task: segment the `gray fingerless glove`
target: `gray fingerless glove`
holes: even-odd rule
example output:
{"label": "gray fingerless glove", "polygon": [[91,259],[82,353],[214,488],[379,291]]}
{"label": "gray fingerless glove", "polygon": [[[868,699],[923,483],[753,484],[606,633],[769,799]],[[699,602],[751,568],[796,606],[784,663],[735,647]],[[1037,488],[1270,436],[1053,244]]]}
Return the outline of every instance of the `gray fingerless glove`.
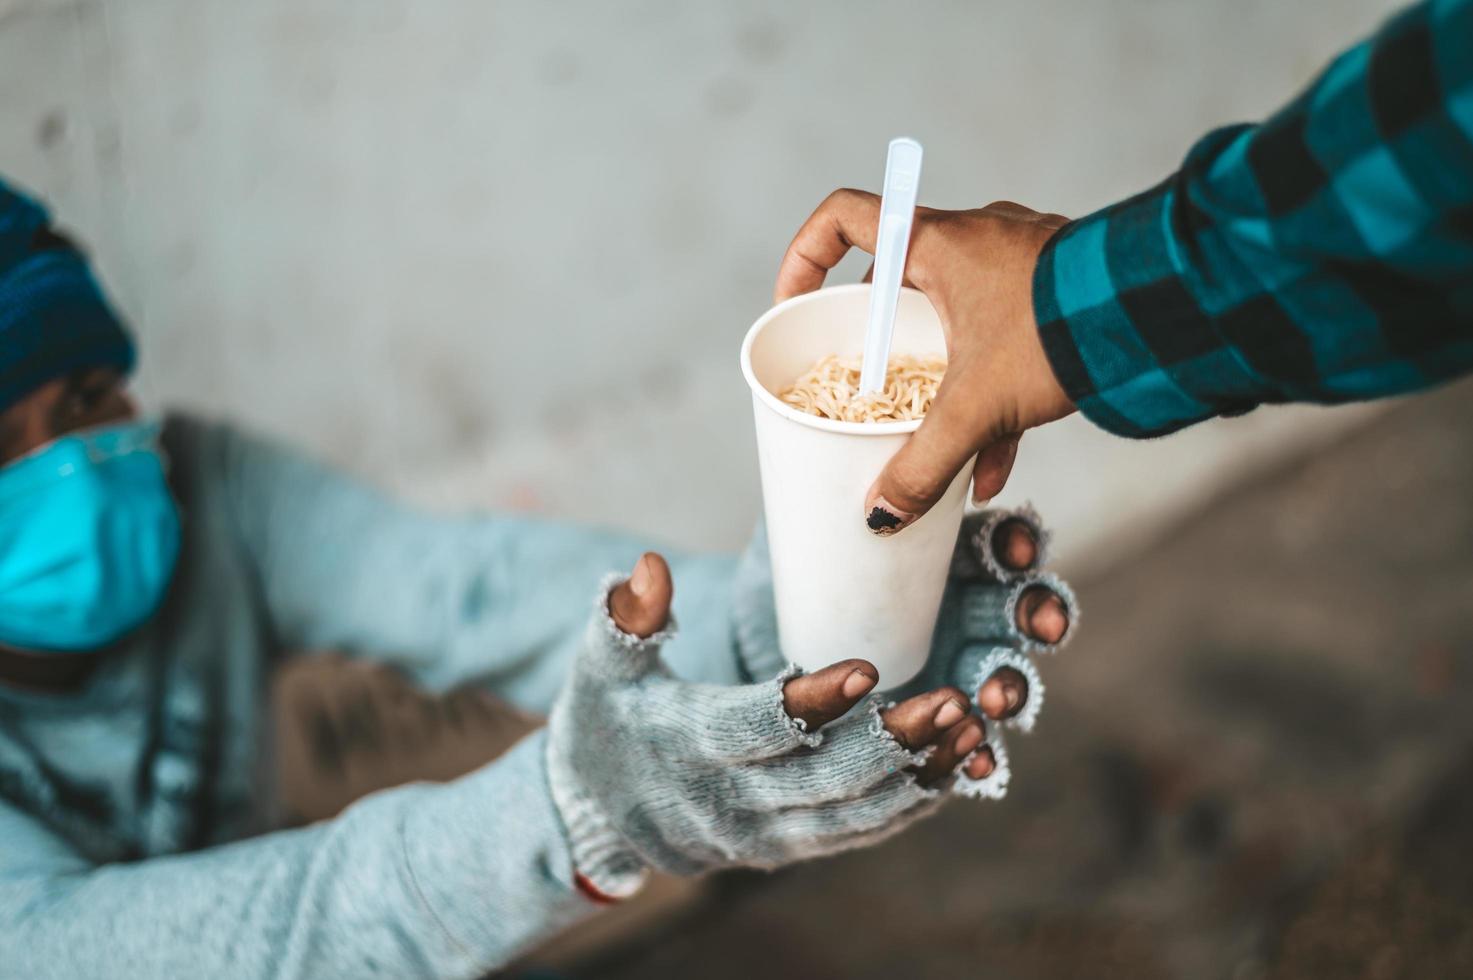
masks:
{"label": "gray fingerless glove", "polygon": [[[1058,577],[1041,571],[1050,537],[1033,508],[1025,506],[1016,510],[990,510],[968,515],[963,519],[927,667],[902,693],[950,684],[972,695],[1001,668],[1010,667],[1025,677],[1029,694],[1019,714],[989,729],[989,742],[998,761],[994,770],[985,780],[972,780],[960,773],[953,787],[958,794],[1000,799],[1012,778],[1001,728],[1031,732],[1044,703],[1045,687],[1031,655],[1054,652],[1076,633],[1079,606],[1071,589]],[[1040,586],[1056,593],[1064,605],[1069,626],[1059,644],[1047,644],[1025,634],[1016,624],[1017,605],[1024,592]],[[1009,520],[1026,524],[1038,546],[1033,563],[1025,569],[1009,569],[998,560],[994,535]]]}
{"label": "gray fingerless glove", "polygon": [[607,610],[608,591],[622,578],[605,583],[573,670],[550,715],[547,762],[552,795],[565,822],[575,868],[603,893],[617,898],[636,891],[648,866],[682,876],[732,866],[769,868],[870,844],[890,836],[938,807],[942,794],[921,787],[907,770],[925,757],[904,749],[881,727],[878,699],[871,698],[817,732],[808,732],[784,712],[782,687],[796,667],[767,682],[741,686],[695,684],[675,679],[659,657],[660,645],[673,635],[673,626],[645,640],[619,631]]}
{"label": "gray fingerless glove", "polygon": [[[1030,654],[1054,652],[1061,644],[1045,644],[1023,633],[1016,625],[1016,604],[1027,589],[1042,586],[1056,593],[1065,605],[1069,625],[1064,641],[1077,632],[1078,604],[1071,589],[1060,578],[1041,572],[1050,539],[1035,511],[1027,506],[1014,510],[991,510],[968,515],[962,523],[927,665],[919,677],[889,696],[898,699],[949,684],[971,695],[1001,667],[1013,667],[1027,679],[1030,693],[1021,712],[1000,726],[987,722],[987,743],[996,759],[993,771],[983,780],[974,780],[959,771],[951,786],[958,795],[998,799],[1005,796],[1011,773],[1001,726],[1030,732],[1044,703],[1044,686]],[[770,677],[785,665],[780,652],[765,529],[761,522],[737,569],[733,599],[733,637],[741,666],[751,679]],[[1010,519],[1026,523],[1037,543],[1036,559],[1027,569],[1011,570],[998,561],[992,537]],[[835,661],[849,655],[846,651],[835,650]]]}

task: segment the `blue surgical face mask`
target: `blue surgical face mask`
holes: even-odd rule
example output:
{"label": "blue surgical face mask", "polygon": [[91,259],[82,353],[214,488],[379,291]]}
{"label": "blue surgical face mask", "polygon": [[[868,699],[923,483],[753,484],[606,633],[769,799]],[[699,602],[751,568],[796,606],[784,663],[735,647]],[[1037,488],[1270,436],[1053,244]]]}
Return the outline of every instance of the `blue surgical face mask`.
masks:
{"label": "blue surgical face mask", "polygon": [[180,519],[167,483],[157,421],[134,421],[70,433],[0,468],[0,644],[29,651],[79,652],[104,647],[144,623],[160,605],[174,570],[180,547]]}

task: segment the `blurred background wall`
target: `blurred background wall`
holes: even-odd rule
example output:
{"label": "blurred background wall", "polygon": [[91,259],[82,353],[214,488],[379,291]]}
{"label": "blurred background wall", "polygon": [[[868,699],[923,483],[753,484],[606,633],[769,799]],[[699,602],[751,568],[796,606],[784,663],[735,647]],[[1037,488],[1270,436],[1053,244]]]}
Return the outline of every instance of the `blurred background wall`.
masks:
{"label": "blurred background wall", "polygon": [[[52,199],[63,222],[91,244],[110,289],[143,338],[143,399],[235,418],[298,443],[436,506],[514,506],[637,528],[689,546],[738,546],[758,512],[748,400],[735,363],[742,332],[767,305],[776,265],[793,230],[834,186],[878,187],[886,140],[908,133],[927,147],[923,202],[957,208],[1003,199],[1079,215],[1159,180],[1207,128],[1268,113],[1392,8],[1386,0],[1115,0],[1084,2],[586,2],[0,0],[0,170]],[[1057,526],[1073,564],[1104,560],[1206,495],[1219,480],[1299,451],[1367,413],[1270,409],[1158,443],[1123,445],[1075,419],[1028,437],[1008,500],[1033,498]],[[848,261],[839,279],[857,279],[864,263]]]}

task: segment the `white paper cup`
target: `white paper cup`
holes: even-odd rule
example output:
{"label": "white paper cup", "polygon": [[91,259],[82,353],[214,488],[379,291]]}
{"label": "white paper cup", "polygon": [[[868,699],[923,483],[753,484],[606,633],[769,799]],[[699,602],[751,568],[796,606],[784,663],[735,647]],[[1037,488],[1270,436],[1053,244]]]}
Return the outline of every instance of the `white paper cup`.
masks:
{"label": "white paper cup", "polygon": [[[937,505],[903,532],[882,539],[865,528],[864,496],[886,463],[919,425],[919,421],[880,423],[839,422],[804,413],[781,402],[777,395],[825,355],[856,356],[863,350],[870,286],[847,284],[791,298],[768,311],[750,328],[741,350],[741,367],[753,394],[754,416],[782,654],[808,671],[843,659],[860,656],[878,667],[880,689],[894,688],[912,679],[925,664],[962,516],[970,464],[958,475]],[[904,288],[898,303],[892,354],[945,355],[945,343],[940,318],[922,292]]]}

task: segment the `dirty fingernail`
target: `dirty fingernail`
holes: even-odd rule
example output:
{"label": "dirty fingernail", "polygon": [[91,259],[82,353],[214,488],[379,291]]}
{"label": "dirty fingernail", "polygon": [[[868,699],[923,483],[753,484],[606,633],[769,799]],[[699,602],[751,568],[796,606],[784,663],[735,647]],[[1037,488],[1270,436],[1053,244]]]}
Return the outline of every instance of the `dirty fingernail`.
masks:
{"label": "dirty fingernail", "polygon": [[871,503],[866,522],[868,529],[879,536],[893,534],[907,525],[914,519],[914,515],[909,514],[892,505],[882,497],[875,497]]}
{"label": "dirty fingernail", "polygon": [[944,703],[936,713],[933,720],[934,724],[937,728],[948,728],[963,718],[967,712],[966,706],[958,702],[953,698]]}
{"label": "dirty fingernail", "polygon": [[983,734],[980,728],[974,726],[968,728],[959,735],[955,744],[955,749],[958,754],[964,756],[976,749],[982,740]]}
{"label": "dirty fingernail", "polygon": [[852,699],[857,698],[869,691],[875,685],[876,680],[857,668],[844,680],[841,689],[842,694],[847,698]]}

